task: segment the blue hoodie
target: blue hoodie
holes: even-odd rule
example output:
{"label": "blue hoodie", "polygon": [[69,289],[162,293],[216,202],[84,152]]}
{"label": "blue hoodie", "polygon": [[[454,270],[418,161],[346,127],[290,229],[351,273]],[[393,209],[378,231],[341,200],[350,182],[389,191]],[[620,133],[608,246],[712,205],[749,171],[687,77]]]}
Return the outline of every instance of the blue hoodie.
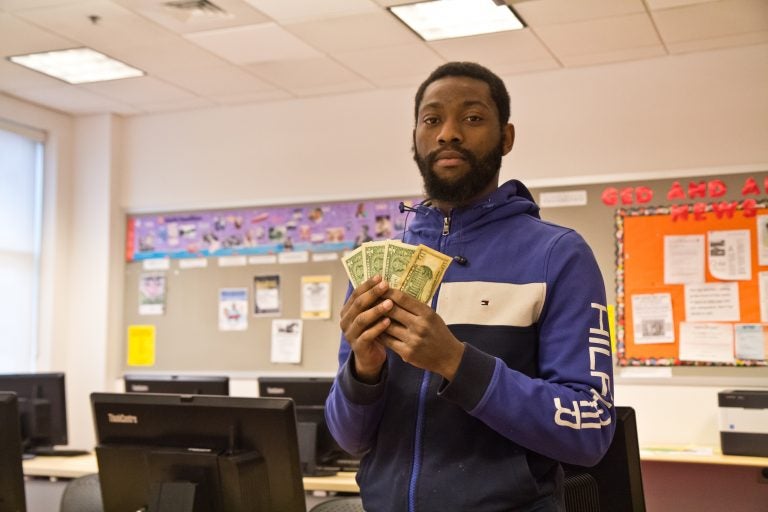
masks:
{"label": "blue hoodie", "polygon": [[558,461],[587,466],[597,463],[610,445],[614,429],[613,382],[605,293],[602,277],[590,248],[576,231],[542,221],[528,189],[514,179],[501,186],[486,199],[470,207],[454,209],[447,218],[438,209],[419,204],[403,241],[424,244],[448,255],[466,257],[466,264],[451,263],[431,304],[455,336],[465,344],[464,355],[453,380],[411,366],[390,350],[379,384],[368,385],[356,380],[350,368],[353,355],[343,335],[339,355],[340,368],[325,407],[331,433],[346,451],[364,455],[357,478],[366,512],[499,511],[522,510],[557,510],[562,496],[562,470]]}

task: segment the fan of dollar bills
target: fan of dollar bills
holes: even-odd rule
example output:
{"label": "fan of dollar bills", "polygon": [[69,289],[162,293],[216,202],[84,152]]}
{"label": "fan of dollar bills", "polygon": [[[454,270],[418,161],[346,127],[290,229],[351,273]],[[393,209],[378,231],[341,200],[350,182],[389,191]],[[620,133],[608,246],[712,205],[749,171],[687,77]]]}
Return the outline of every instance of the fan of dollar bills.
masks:
{"label": "fan of dollar bills", "polygon": [[453,258],[423,245],[414,246],[395,240],[385,240],[365,243],[341,259],[352,285],[356,287],[366,280],[378,274],[389,283],[391,288],[399,289],[425,303],[429,303]]}

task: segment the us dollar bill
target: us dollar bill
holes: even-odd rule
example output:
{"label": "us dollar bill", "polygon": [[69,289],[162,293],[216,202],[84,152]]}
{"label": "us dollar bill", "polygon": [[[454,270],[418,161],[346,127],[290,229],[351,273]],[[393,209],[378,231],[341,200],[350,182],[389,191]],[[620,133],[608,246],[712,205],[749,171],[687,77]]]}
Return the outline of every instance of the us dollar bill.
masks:
{"label": "us dollar bill", "polygon": [[452,260],[450,257],[437,251],[423,245],[419,245],[416,253],[399,288],[403,292],[414,297],[424,303],[429,303]]}
{"label": "us dollar bill", "polygon": [[383,278],[388,282],[391,288],[398,290],[417,251],[418,247],[413,245],[394,240],[387,240],[385,249]]}
{"label": "us dollar bill", "polygon": [[364,254],[362,245],[348,254],[342,257],[341,261],[354,288],[358,287],[363,282],[366,280],[365,273]]}
{"label": "us dollar bill", "polygon": [[386,240],[379,241],[367,242],[362,244],[365,275],[366,280],[376,275],[383,275],[386,244]]}

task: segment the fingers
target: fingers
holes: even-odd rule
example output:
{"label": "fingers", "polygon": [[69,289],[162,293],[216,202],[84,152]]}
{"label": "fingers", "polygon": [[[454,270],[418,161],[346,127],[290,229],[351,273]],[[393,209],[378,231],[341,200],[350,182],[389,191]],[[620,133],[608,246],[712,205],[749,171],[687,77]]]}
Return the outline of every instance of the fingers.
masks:
{"label": "fingers", "polygon": [[389,320],[384,321],[386,313],[392,308],[393,304],[391,300],[381,300],[382,295],[387,291],[388,287],[387,283],[377,276],[359,286],[352,294],[343,309],[340,324],[342,330],[349,341],[354,341],[362,336],[363,340],[374,340],[389,324]]}

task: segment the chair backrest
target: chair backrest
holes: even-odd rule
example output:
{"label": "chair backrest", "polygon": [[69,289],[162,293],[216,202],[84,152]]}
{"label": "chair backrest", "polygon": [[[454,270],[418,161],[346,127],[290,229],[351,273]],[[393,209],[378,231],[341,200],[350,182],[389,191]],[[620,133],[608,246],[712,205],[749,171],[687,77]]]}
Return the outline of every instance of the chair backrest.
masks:
{"label": "chair backrest", "polygon": [[603,511],[645,512],[645,504],[643,490],[635,410],[630,407],[616,406],[616,430],[612,442],[602,460],[592,467],[583,467],[564,464],[566,477],[585,473],[591,475],[597,483],[600,501],[600,506]]}
{"label": "chair backrest", "polygon": [[103,507],[101,496],[100,484],[98,474],[89,474],[69,481],[65,487],[60,504],[59,512],[103,512]]}
{"label": "chair backrest", "polygon": [[597,482],[593,476],[587,473],[574,473],[566,476],[564,483],[564,494],[565,508],[567,512],[600,512],[600,502],[599,491]]}

